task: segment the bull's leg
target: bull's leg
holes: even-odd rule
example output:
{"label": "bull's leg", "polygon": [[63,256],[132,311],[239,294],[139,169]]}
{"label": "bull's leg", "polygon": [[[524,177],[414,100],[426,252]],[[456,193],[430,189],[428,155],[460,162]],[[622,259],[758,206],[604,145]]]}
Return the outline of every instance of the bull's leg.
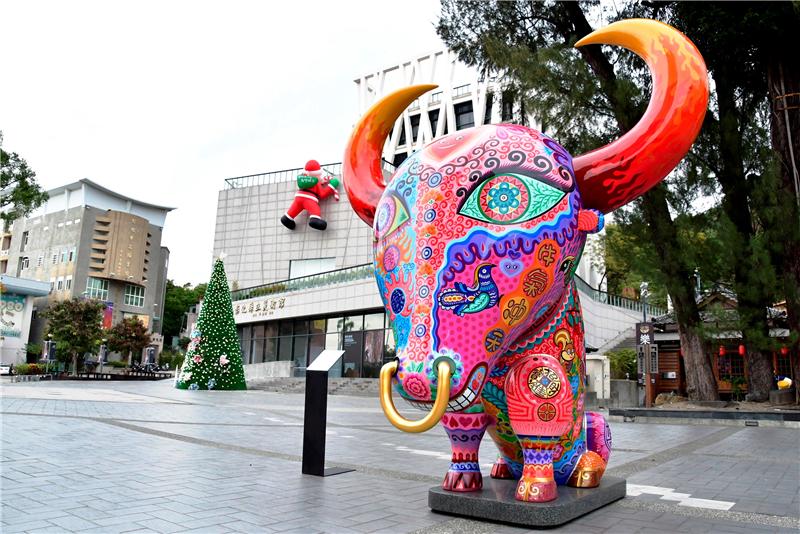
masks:
{"label": "bull's leg", "polygon": [[482,411],[478,413],[446,413],[441,420],[450,440],[452,449],[452,458],[450,467],[444,479],[442,486],[445,490],[461,492],[476,491],[482,489],[482,477],[478,457],[480,443],[489,422],[488,415]]}
{"label": "bull's leg", "polygon": [[506,379],[505,388],[511,425],[523,450],[524,468],[516,490],[516,500],[539,502],[554,500],[558,495],[553,474],[553,451],[560,438],[572,424],[572,391],[564,371],[558,360],[549,355],[533,354],[522,359],[513,366]]}
{"label": "bull's leg", "polygon": [[586,431],[587,449],[580,458],[575,469],[567,482],[568,486],[589,488],[598,486],[603,475],[610,455],[611,445],[611,439],[610,430],[607,423],[602,415],[594,412],[586,412]]}

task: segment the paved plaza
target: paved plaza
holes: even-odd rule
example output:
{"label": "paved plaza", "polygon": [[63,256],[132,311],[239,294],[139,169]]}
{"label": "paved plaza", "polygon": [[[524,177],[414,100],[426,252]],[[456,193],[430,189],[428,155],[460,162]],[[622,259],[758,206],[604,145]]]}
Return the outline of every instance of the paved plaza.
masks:
{"label": "paved plaza", "polygon": [[[354,472],[323,478],[300,474],[303,395],[262,392],[178,391],[169,381],[129,383],[2,383],[2,486],[1,533],[22,532],[323,532],[342,533],[393,532],[442,533],[525,532],[519,528],[431,513],[427,505],[428,488],[439,483],[449,464],[449,446],[444,432],[438,428],[418,436],[393,429],[382,415],[377,398],[335,396],[329,397],[327,465],[354,468]],[[608,472],[628,479],[628,497],[555,530],[573,532],[795,532],[800,528],[800,430],[794,428],[624,423],[611,423],[614,447]],[[484,478],[488,475],[496,450],[487,436],[482,451]]]}

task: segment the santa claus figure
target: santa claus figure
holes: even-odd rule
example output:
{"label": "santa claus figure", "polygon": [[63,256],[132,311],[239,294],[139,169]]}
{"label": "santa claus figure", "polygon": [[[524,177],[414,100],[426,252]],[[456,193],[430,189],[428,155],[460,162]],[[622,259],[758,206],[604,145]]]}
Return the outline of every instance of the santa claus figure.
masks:
{"label": "santa claus figure", "polygon": [[335,200],[339,201],[339,195],[337,189],[340,181],[336,178],[328,175],[324,175],[319,163],[315,160],[309,160],[306,164],[303,172],[297,178],[298,189],[293,202],[281,220],[282,224],[292,230],[296,227],[295,218],[304,210],[309,212],[309,226],[317,230],[326,230],[327,223],[321,216],[319,201],[329,196],[334,196]]}

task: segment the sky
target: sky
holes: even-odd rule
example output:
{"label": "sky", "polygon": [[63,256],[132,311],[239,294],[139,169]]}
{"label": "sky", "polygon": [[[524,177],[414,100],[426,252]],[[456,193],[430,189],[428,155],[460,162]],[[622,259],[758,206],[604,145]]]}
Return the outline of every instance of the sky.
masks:
{"label": "sky", "polygon": [[0,42],[3,59],[3,80],[0,84],[0,126],[5,150],[19,153],[36,173],[38,182],[46,190],[84,178],[141,201],[177,208],[167,216],[162,244],[171,250],[168,277],[179,284],[209,281],[217,200],[225,178],[302,166],[309,159],[330,162],[341,161],[345,143],[358,114],[355,78],[444,47],[433,29],[440,8],[437,0],[311,2],[307,1],[131,2],[37,2],[0,0],[3,21]]}

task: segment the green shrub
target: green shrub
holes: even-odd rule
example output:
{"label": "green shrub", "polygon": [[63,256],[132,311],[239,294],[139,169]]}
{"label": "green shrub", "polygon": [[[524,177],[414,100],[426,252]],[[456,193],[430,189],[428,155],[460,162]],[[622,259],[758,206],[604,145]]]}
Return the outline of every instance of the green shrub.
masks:
{"label": "green shrub", "polygon": [[14,366],[14,370],[15,374],[20,375],[36,375],[43,374],[47,371],[44,365],[34,363],[32,364],[18,364]]}
{"label": "green shrub", "polygon": [[618,379],[636,379],[637,371],[637,355],[635,350],[625,348],[607,352],[606,355],[610,360],[611,378]]}
{"label": "green shrub", "polygon": [[175,354],[172,359],[171,364],[171,369],[176,370],[180,369],[182,366],[185,356],[184,354],[179,353],[175,353]]}

